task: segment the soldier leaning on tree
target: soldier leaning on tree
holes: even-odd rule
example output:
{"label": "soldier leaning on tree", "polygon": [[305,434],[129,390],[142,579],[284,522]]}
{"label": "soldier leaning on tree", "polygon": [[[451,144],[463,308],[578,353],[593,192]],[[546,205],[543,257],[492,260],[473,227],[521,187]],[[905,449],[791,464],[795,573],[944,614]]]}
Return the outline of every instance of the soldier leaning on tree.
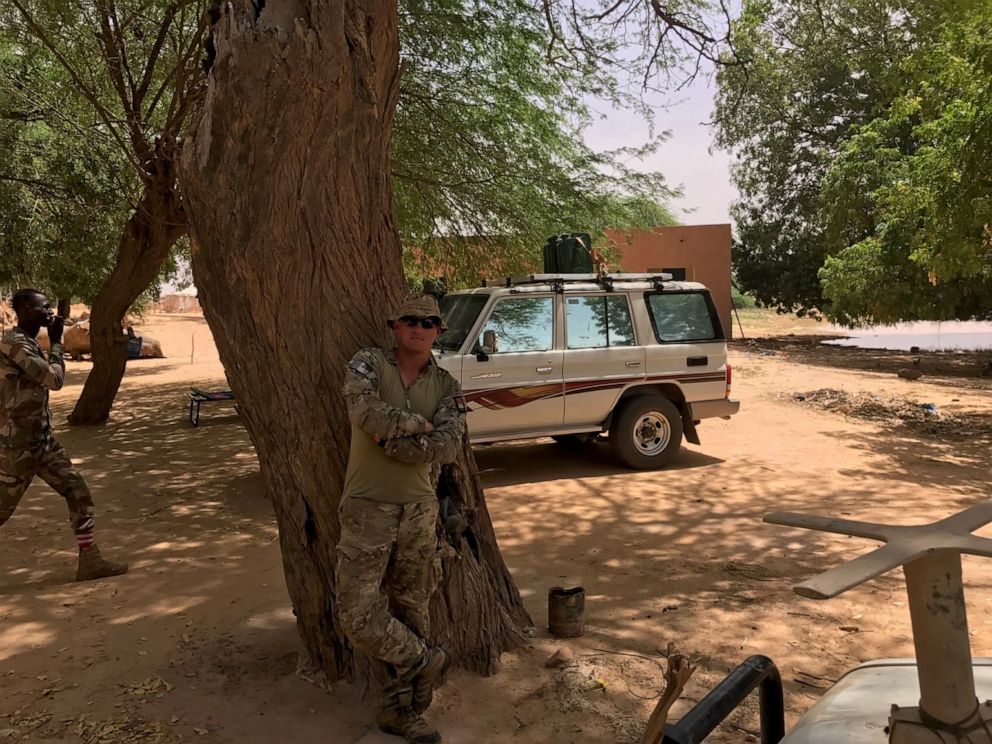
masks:
{"label": "soldier leaning on tree", "polygon": [[[0,525],[4,524],[13,514],[21,498],[35,476],[39,476],[66,500],[79,552],[76,580],[81,581],[123,574],[127,571],[127,564],[112,562],[103,558],[94,541],[94,507],[89,488],[64,449],[53,436],[49,406],[49,390],[61,390],[65,373],[62,344],[63,319],[55,316],[45,296],[37,290],[21,289],[14,294],[11,303],[19,321],[0,341]],[[36,339],[41,326],[48,329],[50,349],[47,361]]]}
{"label": "soldier leaning on tree", "polygon": [[441,573],[436,534],[438,503],[431,477],[432,466],[456,459],[465,431],[465,404],[457,381],[435,363],[430,349],[443,327],[437,302],[430,294],[408,298],[387,322],[395,337],[394,349],[364,349],[356,354],[347,367],[343,391],[352,425],[350,455],[340,510],[341,536],[337,550],[337,586],[340,618],[347,636],[358,650],[383,662],[387,677],[383,689],[385,700],[379,723],[381,729],[416,744],[435,744],[442,737],[421,715],[430,705],[432,693],[449,665],[445,651],[427,646],[429,603]]}

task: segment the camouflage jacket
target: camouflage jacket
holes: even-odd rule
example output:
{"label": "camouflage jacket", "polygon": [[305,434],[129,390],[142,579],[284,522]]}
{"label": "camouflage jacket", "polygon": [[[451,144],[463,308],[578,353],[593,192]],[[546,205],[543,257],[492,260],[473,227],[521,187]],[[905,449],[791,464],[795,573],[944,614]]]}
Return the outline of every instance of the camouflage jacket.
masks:
{"label": "camouflage jacket", "polygon": [[[421,383],[429,385],[430,406],[434,414],[429,417],[411,410],[408,396],[405,409],[385,401],[380,393],[384,384],[396,395],[397,385],[402,386],[393,350],[363,349],[354,356],[347,366],[343,392],[352,426],[379,440],[386,455],[403,463],[414,464],[449,463],[457,458],[465,432],[466,407],[458,382],[446,371],[440,368],[431,356],[428,366],[406,394],[415,395]],[[425,431],[428,419],[434,428],[429,432]]]}
{"label": "camouflage jacket", "polygon": [[63,348],[61,344],[52,344],[47,362],[43,351],[37,341],[15,325],[0,341],[0,446],[10,449],[30,447],[46,440],[51,434],[51,414],[49,408],[49,390],[60,390],[64,384],[65,367],[63,359]]}

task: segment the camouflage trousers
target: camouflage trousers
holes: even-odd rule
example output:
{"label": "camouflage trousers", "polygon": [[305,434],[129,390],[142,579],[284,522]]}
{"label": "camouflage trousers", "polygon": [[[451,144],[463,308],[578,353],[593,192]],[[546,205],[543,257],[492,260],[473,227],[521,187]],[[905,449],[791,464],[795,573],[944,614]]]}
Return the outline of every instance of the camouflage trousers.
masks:
{"label": "camouflage trousers", "polygon": [[429,624],[429,604],[440,575],[440,560],[437,554],[436,522],[438,509],[437,501],[404,505],[389,504],[357,498],[345,498],[340,507],[341,536],[337,548],[336,584],[340,619],[345,633],[358,651],[394,666],[397,674],[403,676],[424,658]]}
{"label": "camouflage trousers", "polygon": [[13,514],[21,499],[34,477],[38,476],[64,498],[68,507],[71,525],[76,535],[93,532],[94,506],[90,491],[83,478],[73,465],[64,448],[53,437],[49,438],[33,447],[15,449],[0,447],[0,525],[4,524]]}

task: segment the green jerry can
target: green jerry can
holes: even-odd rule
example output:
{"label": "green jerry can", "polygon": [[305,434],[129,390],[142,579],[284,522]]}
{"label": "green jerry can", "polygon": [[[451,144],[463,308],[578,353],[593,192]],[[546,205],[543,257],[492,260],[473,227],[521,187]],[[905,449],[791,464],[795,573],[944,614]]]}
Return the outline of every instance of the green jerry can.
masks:
{"label": "green jerry can", "polygon": [[544,272],[551,274],[589,274],[594,273],[593,262],[590,249],[592,244],[591,236],[587,233],[574,233],[550,236],[543,249],[543,256]]}

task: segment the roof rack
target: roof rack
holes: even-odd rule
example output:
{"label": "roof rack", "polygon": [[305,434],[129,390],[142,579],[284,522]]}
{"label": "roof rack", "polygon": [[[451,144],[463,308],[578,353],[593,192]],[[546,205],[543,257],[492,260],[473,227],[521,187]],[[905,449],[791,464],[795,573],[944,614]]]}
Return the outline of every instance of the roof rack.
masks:
{"label": "roof rack", "polygon": [[563,291],[564,285],[580,283],[587,284],[591,283],[598,284],[608,291],[612,291],[615,282],[652,282],[656,288],[661,289],[664,283],[673,281],[673,275],[669,273],[630,273],[576,274],[548,273],[509,276],[502,280],[482,280],[482,287],[509,287],[543,284],[551,285],[554,291]]}

